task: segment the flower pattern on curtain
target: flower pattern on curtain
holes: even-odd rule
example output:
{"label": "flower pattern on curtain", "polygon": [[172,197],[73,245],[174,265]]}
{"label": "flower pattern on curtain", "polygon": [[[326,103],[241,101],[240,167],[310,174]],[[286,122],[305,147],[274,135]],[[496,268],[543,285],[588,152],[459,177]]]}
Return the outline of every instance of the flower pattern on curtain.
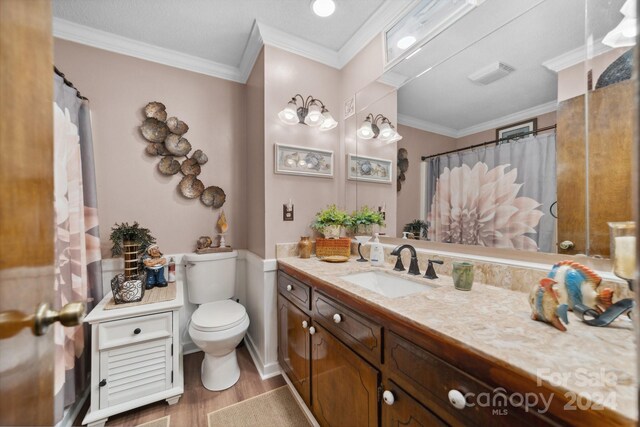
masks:
{"label": "flower pattern on curtain", "polygon": [[449,154],[429,159],[427,171],[427,219],[430,224],[428,235],[431,241],[535,251],[551,251],[555,237],[555,222],[549,214],[545,214],[556,199],[555,160],[555,135],[544,135],[499,145]]}
{"label": "flower pattern on curtain", "polygon": [[[57,309],[72,301],[86,301],[88,311],[93,305],[91,301],[102,298],[101,270],[99,266],[101,261],[97,208],[95,202],[95,188],[84,188],[82,176],[94,176],[92,143],[90,136],[90,123],[81,123],[88,118],[88,107],[77,98],[75,90],[65,85],[59,77],[54,78],[56,96],[53,106],[54,126],[54,201],[55,223],[55,282],[54,287],[57,299],[55,303]],[[61,418],[65,407],[73,403],[88,385],[90,342],[89,328],[85,325],[72,328],[63,328],[57,322],[54,327],[55,354],[54,377],[55,409],[56,420]],[[81,138],[88,134],[90,138]],[[90,178],[90,184],[96,183]]]}

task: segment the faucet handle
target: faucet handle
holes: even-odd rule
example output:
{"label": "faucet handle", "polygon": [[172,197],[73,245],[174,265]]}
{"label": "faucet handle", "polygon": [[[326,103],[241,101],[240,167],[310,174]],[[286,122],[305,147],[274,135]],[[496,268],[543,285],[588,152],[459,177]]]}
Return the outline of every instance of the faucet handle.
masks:
{"label": "faucet handle", "polygon": [[405,269],[405,268],[402,262],[401,257],[399,254],[397,257],[397,260],[393,270],[396,271],[404,271]]}
{"label": "faucet handle", "polygon": [[429,259],[428,262],[428,267],[424,277],[430,279],[437,279],[438,277],[433,266],[434,263],[442,265],[444,261],[440,260],[433,260]]}

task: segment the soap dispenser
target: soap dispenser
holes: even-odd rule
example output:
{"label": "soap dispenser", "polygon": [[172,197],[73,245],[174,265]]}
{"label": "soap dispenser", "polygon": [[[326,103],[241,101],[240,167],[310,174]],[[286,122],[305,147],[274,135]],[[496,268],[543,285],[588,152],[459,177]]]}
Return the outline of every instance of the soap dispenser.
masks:
{"label": "soap dispenser", "polygon": [[371,245],[370,252],[370,264],[373,266],[384,266],[384,250],[383,246],[379,241],[379,234],[375,232],[375,237],[374,241]]}

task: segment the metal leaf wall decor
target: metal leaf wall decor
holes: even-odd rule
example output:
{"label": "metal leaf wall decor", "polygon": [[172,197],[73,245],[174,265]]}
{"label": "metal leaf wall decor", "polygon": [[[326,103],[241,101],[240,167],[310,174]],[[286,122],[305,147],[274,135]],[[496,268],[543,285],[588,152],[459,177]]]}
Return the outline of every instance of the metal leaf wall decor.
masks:
{"label": "metal leaf wall decor", "polygon": [[408,153],[405,148],[398,149],[397,160],[398,173],[397,178],[397,192],[401,191],[402,184],[406,179],[405,173],[407,172],[409,166]]}
{"label": "metal leaf wall decor", "polygon": [[183,136],[189,131],[189,125],[175,117],[167,117],[166,106],[159,102],[150,102],[145,106],[144,111],[146,118],[140,127],[142,135],[149,143],[145,150],[148,155],[161,157],[157,168],[163,175],[174,175],[180,172],[183,176],[178,186],[181,193],[185,198],[193,199],[199,197],[203,205],[215,209],[222,207],[226,200],[226,195],[220,187],[214,186],[206,187],[198,177],[201,171],[201,166],[208,162],[208,158],[202,150],[198,149],[189,157],[192,147],[191,143]]}

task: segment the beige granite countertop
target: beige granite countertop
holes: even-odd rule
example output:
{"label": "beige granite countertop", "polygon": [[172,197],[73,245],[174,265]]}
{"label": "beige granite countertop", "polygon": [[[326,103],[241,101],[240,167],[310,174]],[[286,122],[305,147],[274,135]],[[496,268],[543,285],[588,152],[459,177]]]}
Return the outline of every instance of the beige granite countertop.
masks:
{"label": "beige granite countertop", "polygon": [[[377,306],[407,320],[457,342],[489,360],[508,367],[534,379],[551,384],[554,388],[586,398],[595,404],[601,404],[630,420],[638,420],[637,398],[636,347],[632,322],[627,319],[619,319],[606,329],[587,326],[570,312],[567,332],[561,332],[547,324],[531,320],[527,294],[492,286],[475,283],[471,292],[456,291],[450,277],[429,280],[393,271],[391,266],[373,267],[366,263],[359,263],[352,257],[348,263],[330,264],[313,257],[308,259],[289,257],[277,261],[345,291],[356,298]],[[396,298],[389,298],[341,279],[342,275],[371,270],[380,270],[419,282],[439,285],[434,289],[425,286],[425,292]]]}

